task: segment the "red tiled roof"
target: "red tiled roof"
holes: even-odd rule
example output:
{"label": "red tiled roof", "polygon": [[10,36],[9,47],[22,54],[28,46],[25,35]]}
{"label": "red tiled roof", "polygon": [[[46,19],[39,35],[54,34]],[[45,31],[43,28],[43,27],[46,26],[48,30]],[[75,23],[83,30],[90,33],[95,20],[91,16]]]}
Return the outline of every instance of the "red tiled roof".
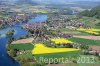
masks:
{"label": "red tiled roof", "polygon": [[91,46],[90,49],[92,49],[94,51],[100,51],[100,46]]}

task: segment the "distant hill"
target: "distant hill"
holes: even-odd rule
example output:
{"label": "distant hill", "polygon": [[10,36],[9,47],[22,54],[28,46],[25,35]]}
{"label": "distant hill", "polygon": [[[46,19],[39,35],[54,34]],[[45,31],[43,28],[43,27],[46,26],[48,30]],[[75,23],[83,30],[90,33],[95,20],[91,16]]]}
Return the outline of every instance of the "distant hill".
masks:
{"label": "distant hill", "polygon": [[38,4],[32,0],[17,0],[16,3],[17,4],[21,5],[25,4],[36,5]]}
{"label": "distant hill", "polygon": [[97,4],[100,4],[100,3],[97,2],[100,2],[99,0],[32,0],[40,4],[47,5],[51,5],[49,6],[53,5],[51,6],[56,5],[65,5],[69,7],[80,7],[86,9],[90,9],[95,7],[99,5]]}
{"label": "distant hill", "polygon": [[86,16],[91,17],[95,17],[100,19],[100,5],[94,8],[89,11],[90,10],[86,10],[84,11],[79,13],[78,15],[81,16]]}
{"label": "distant hill", "polygon": [[93,8],[99,5],[100,5],[100,2],[98,1],[99,2],[95,1],[90,1],[86,0],[88,1],[74,1],[75,5],[82,8],[89,9]]}
{"label": "distant hill", "polygon": [[34,5],[40,5],[53,6],[60,6],[61,5],[62,6],[63,5],[67,7],[79,7],[85,9],[90,9],[96,7],[99,3],[100,5],[100,0],[0,0],[0,4],[5,4],[5,5],[9,3],[10,4],[14,4],[21,5],[25,4]]}
{"label": "distant hill", "polygon": [[3,5],[12,4],[22,5],[25,4],[34,5],[38,5],[38,3],[33,0],[0,0],[0,4],[5,4]]}

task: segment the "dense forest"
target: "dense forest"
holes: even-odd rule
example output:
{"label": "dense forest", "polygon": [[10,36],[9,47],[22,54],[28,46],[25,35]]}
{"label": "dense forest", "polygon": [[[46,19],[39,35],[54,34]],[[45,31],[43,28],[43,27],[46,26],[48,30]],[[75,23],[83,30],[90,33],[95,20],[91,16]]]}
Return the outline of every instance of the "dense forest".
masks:
{"label": "dense forest", "polygon": [[90,10],[86,10],[82,12],[81,12],[77,15],[82,16],[86,16],[91,17],[95,17],[99,19],[100,19],[100,5]]}

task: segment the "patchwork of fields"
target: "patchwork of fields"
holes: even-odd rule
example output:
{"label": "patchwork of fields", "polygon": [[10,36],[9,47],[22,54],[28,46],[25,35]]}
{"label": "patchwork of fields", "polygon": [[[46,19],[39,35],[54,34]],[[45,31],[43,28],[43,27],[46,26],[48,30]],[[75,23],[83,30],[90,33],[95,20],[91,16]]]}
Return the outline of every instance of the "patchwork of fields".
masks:
{"label": "patchwork of fields", "polygon": [[[40,58],[42,57],[47,59],[54,58],[52,59],[56,58],[58,59],[63,57],[64,58],[73,58],[77,59],[78,57],[83,58],[88,58],[86,57],[90,58],[91,61],[91,57],[94,57],[95,60],[93,64],[91,65],[91,63],[85,64],[88,62],[82,63],[77,63],[76,60],[72,60],[71,62],[74,62],[73,65],[80,66],[90,66],[95,65],[94,66],[97,64],[97,66],[100,62],[98,61],[98,57],[93,55],[83,55],[82,53],[82,49],[78,48],[80,47],[74,48],[76,47],[71,48],[67,48],[66,45],[72,44],[70,45],[75,45],[79,44],[77,45],[90,46],[88,47],[93,46],[100,46],[100,31],[99,26],[95,26],[96,23],[99,23],[97,22],[96,21],[94,25],[93,21],[91,24],[87,22],[91,21],[85,17],[84,19],[81,19],[83,22],[89,25],[89,24],[93,26],[95,28],[69,28],[71,29],[67,28],[63,28],[57,29],[62,33],[67,34],[71,36],[72,37],[65,39],[67,38],[63,38],[57,37],[51,38],[50,37],[48,41],[44,41],[44,43],[32,43],[33,39],[31,38],[19,40],[13,42],[11,46],[13,49],[17,49],[21,52],[24,52],[22,51],[26,52],[26,53],[18,55],[16,58],[19,59],[23,59],[27,60],[28,59],[32,59],[36,61],[40,61],[41,63]],[[64,66],[67,65],[67,66],[70,64],[64,64]],[[87,61],[87,59],[83,60],[86,61]],[[63,63],[61,62],[56,62],[59,63]],[[64,61],[66,61],[65,59]],[[58,47],[59,46],[61,47]]]}

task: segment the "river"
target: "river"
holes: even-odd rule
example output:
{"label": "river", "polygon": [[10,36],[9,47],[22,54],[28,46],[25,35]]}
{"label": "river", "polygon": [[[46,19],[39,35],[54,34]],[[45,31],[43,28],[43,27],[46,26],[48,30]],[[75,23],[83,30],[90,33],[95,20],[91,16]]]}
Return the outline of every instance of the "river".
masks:
{"label": "river", "polygon": [[[18,25],[20,24],[17,24],[17,25],[10,27],[0,30],[0,35],[1,33],[0,40],[0,66],[20,66],[19,63],[10,57],[8,55],[6,49],[7,39],[5,33],[11,29],[14,29],[15,30],[14,37],[17,39],[21,37],[23,37],[27,35],[29,33],[27,31],[21,28],[21,27],[23,24]],[[43,22],[47,20],[47,15],[38,15],[34,18],[29,20],[27,23],[38,22]]]}

